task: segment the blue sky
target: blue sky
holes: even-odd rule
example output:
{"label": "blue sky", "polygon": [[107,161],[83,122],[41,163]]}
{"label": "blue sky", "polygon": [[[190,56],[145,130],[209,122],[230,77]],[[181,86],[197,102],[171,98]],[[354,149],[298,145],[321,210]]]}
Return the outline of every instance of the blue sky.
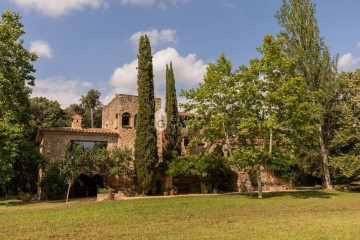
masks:
{"label": "blue sky", "polygon": [[[99,90],[105,103],[111,100],[115,93],[136,94],[136,51],[139,34],[148,33],[152,44],[156,95],[163,98],[165,79],[165,63],[173,61],[177,90],[195,87],[201,82],[208,63],[217,59],[221,52],[225,52],[227,57],[232,61],[234,69],[243,64],[247,64],[250,58],[258,56],[255,48],[261,45],[262,38],[269,33],[276,33],[280,30],[274,15],[282,4],[282,0],[125,0],[0,0],[0,12],[7,8],[20,13],[27,33],[23,37],[25,47],[37,52],[40,57],[35,64],[37,81],[32,96],[44,96],[50,99],[59,101],[63,108],[76,101],[92,87]],[[352,70],[360,66],[360,0],[316,0],[317,16],[321,34],[334,55],[339,54],[339,70]]]}

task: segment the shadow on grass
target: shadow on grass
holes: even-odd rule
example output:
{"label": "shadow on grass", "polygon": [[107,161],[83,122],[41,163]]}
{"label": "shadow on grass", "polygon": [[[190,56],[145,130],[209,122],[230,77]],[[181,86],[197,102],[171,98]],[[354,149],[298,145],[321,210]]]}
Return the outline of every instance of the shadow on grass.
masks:
{"label": "shadow on grass", "polygon": [[[4,198],[0,198],[0,206],[9,206],[7,207],[16,206],[22,206],[33,205],[43,203],[51,204],[62,203],[66,203],[65,200],[66,199],[56,200],[43,200],[39,201],[37,200],[33,200],[29,202],[22,202],[20,199],[16,198],[7,198],[9,199]],[[69,199],[69,203],[78,202],[87,202],[91,201],[92,202],[96,202],[96,198],[94,197],[85,197],[83,198],[71,198]]]}
{"label": "shadow on grass", "polygon": [[[318,198],[320,198],[327,199],[332,197],[338,195],[338,194],[334,192],[318,191],[298,191],[296,192],[269,192],[263,193],[263,199],[270,198],[283,197],[285,196],[294,198],[299,199]],[[250,194],[246,194],[245,196],[249,198],[258,198],[258,194],[256,193],[252,193]]]}
{"label": "shadow on grass", "polygon": [[0,202],[0,206],[18,206],[29,205],[41,203],[40,201],[23,202],[21,200],[10,200],[12,201],[8,201]]}

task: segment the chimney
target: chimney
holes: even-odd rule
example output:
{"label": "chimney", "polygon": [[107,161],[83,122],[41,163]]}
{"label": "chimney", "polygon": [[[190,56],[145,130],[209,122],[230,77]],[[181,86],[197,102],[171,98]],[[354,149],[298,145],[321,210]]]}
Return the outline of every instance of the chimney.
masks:
{"label": "chimney", "polygon": [[74,115],[71,119],[71,128],[80,129],[82,128],[82,117],[79,115],[78,114]]}

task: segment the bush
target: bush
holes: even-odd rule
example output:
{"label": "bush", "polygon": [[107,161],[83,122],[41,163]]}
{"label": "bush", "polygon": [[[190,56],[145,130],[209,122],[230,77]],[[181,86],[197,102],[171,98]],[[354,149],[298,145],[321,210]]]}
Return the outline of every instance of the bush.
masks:
{"label": "bush", "polygon": [[198,176],[205,185],[212,184],[215,190],[220,182],[221,183],[222,176],[226,174],[226,172],[229,168],[228,164],[225,158],[216,156],[212,154],[206,154],[204,155],[191,155],[177,158],[172,161],[168,164],[168,169],[166,172],[169,176],[174,177],[183,175],[184,176]]}
{"label": "bush", "polygon": [[65,182],[65,177],[61,176],[58,164],[52,164],[50,165],[49,165],[41,182],[41,186],[43,191],[46,195],[49,200],[63,199],[63,195],[66,191],[67,186]]}

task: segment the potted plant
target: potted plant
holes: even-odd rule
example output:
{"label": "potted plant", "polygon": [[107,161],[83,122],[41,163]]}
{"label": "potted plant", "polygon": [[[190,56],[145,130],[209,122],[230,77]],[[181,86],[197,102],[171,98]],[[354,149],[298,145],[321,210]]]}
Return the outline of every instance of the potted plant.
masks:
{"label": "potted plant", "polygon": [[99,188],[98,190],[97,197],[97,201],[114,200],[114,190],[111,188]]}
{"label": "potted plant", "polygon": [[33,198],[32,194],[28,193],[20,193],[19,197],[22,202],[26,203],[30,202]]}
{"label": "potted plant", "polygon": [[177,195],[177,187],[175,186],[171,186],[167,187],[167,195]]}

